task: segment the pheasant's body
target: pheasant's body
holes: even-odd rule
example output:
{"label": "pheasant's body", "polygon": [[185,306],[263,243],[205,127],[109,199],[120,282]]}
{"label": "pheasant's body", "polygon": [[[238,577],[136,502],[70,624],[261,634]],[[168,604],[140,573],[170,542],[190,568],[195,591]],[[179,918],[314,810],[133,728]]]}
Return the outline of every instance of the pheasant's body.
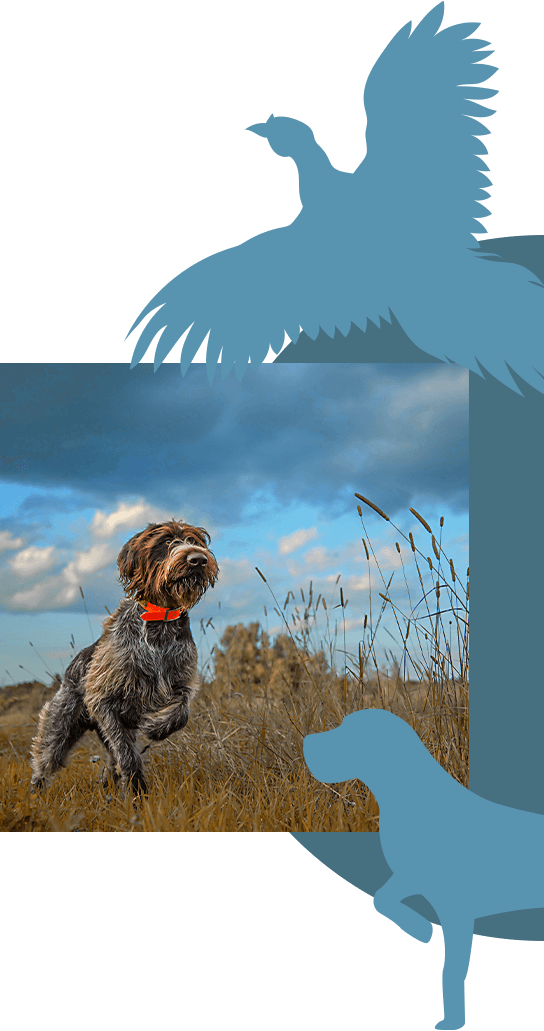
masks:
{"label": "pheasant's body", "polygon": [[395,36],[371,72],[365,91],[367,155],[354,174],[336,170],[306,124],[289,118],[274,118],[249,128],[267,139],[275,154],[292,158],[297,166],[302,210],[291,225],[261,234],[232,249],[213,255],[184,271],[159,292],[141,313],[131,331],[152,311],[159,308],[142,331],[133,356],[133,365],[140,361],[152,340],[162,331],[155,351],[156,368],[191,326],[182,348],[181,363],[184,372],[209,333],[206,361],[211,374],[220,357],[223,376],[235,365],[241,377],[249,359],[256,364],[282,348],[286,334],[295,342],[302,330],[314,340],[321,329],[332,337],[336,328],[347,335],[352,323],[365,331],[368,319],[377,324],[393,314],[411,340],[423,351],[480,372],[482,367],[516,390],[505,362],[534,387],[544,392],[544,289],[537,277],[524,266],[482,258],[472,234],[486,232],[478,220],[489,213],[480,201],[488,197],[487,167],[479,155],[488,153],[479,138],[490,131],[477,119],[494,113],[474,101],[487,99],[497,91],[478,86],[497,70],[481,62],[490,52],[482,51],[485,41],[469,38],[477,24],[456,25],[438,32],[444,12],[441,3],[410,34],[410,24]]}

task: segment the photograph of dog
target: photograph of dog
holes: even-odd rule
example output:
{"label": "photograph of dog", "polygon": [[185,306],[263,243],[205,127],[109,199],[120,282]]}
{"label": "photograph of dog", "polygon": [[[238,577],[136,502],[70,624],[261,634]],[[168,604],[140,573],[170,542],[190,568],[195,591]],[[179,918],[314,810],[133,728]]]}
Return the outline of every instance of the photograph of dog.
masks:
{"label": "photograph of dog", "polygon": [[[464,983],[469,965],[475,918],[496,914],[544,907],[544,816],[494,803],[465,788],[435,761],[410,725],[393,713],[380,709],[367,709],[347,715],[338,728],[304,737],[304,759],[317,780],[330,784],[358,778],[373,791],[380,808],[380,843],[392,875],[375,893],[375,908],[420,942],[429,942],[433,930],[432,923],[405,903],[413,896],[421,895],[432,905],[443,929],[445,952],[443,975],[444,1018],[435,1026],[440,1029],[459,1029],[465,1024]],[[417,814],[414,814],[413,798],[417,798]]]}
{"label": "photograph of dog", "polygon": [[119,578],[127,593],[114,613],[105,620],[101,639],[81,651],[68,666],[57,694],[45,704],[40,714],[37,734],[32,743],[32,786],[38,788],[63,765],[71,749],[87,730],[95,730],[109,755],[102,775],[105,788],[109,778],[136,793],[148,792],[137,740],[138,730],[154,741],[160,741],[187,725],[190,701],[198,687],[197,651],[191,632],[188,612],[217,580],[218,568],[206,529],[171,520],[165,524],[150,524],[125,544],[118,557]]}

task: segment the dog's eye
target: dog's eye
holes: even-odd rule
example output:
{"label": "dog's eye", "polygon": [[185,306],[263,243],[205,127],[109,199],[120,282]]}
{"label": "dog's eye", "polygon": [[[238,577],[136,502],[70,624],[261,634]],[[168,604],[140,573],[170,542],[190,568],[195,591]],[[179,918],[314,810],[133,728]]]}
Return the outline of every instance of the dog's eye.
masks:
{"label": "dog's eye", "polygon": [[188,543],[194,545],[198,545],[198,542],[194,537],[190,536],[185,538],[186,543]]}

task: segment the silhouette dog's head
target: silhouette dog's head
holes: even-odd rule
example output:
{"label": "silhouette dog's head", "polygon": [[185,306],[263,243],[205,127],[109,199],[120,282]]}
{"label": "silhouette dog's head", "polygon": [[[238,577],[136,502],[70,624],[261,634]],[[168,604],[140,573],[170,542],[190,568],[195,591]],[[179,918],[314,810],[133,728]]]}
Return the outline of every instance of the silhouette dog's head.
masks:
{"label": "silhouette dog's head", "polygon": [[191,525],[174,520],[163,524],[149,524],[147,528],[133,536],[123,547],[118,557],[119,577],[127,595],[141,602],[171,608],[190,608],[196,604],[208,588],[214,586],[219,572],[215,557],[209,548],[210,536],[204,528]]}
{"label": "silhouette dog's head", "polygon": [[319,780],[325,783],[332,783],[359,778],[372,789],[373,783],[383,782],[384,778],[389,777],[401,760],[418,764],[430,756],[415,732],[405,721],[388,711],[379,709],[366,709],[347,715],[339,727],[329,731],[306,736],[303,745],[304,758],[311,773]]}

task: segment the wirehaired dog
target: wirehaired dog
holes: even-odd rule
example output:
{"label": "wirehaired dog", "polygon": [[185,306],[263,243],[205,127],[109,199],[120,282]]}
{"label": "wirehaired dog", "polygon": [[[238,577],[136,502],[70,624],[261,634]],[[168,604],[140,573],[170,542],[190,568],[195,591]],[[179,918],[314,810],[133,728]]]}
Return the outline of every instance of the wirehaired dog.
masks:
{"label": "wirehaired dog", "polygon": [[82,650],[68,666],[57,694],[43,707],[31,752],[32,786],[39,787],[64,764],[70,750],[87,730],[95,730],[108,752],[107,764],[101,776],[105,787],[110,777],[124,788],[130,784],[134,793],[147,791],[141,756],[136,744],[136,731],[142,731],[153,741],[161,741],[188,723],[190,701],[198,686],[197,651],[190,629],[188,611],[217,580],[218,568],[206,529],[173,520],[163,524],[152,524],[125,543],[118,557],[119,577],[127,596],[104,622],[102,636],[94,644]]}

